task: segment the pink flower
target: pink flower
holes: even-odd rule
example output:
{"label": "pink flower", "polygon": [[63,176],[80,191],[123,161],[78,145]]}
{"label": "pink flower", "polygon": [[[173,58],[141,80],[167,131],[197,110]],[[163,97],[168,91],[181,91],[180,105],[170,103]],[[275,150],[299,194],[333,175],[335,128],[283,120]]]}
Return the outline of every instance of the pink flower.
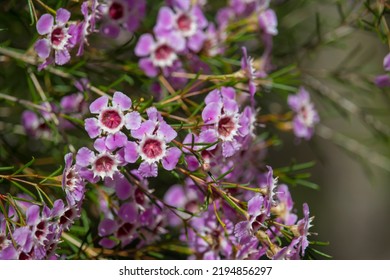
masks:
{"label": "pink flower", "polygon": [[123,127],[125,127],[130,130],[139,129],[141,122],[141,118],[138,112],[131,110],[132,102],[130,98],[120,92],[115,92],[110,106],[109,101],[108,96],[103,96],[94,101],[89,108],[92,114],[98,114],[98,116],[94,118],[89,118],[85,120],[85,128],[91,138],[95,138],[99,136],[107,135],[106,144],[109,149],[113,149],[124,146],[127,140],[127,136],[121,131]]}
{"label": "pink flower", "polygon": [[69,50],[74,47],[77,37],[75,34],[77,31],[76,25],[67,26],[67,23],[70,18],[70,12],[65,9],[61,8],[57,10],[56,17],[56,21],[55,25],[53,16],[49,14],[45,14],[41,16],[36,25],[38,33],[41,35],[46,35],[46,38],[40,39],[36,42],[34,47],[39,57],[46,60],[45,62],[39,66],[39,70],[43,69],[53,62],[51,55],[52,49],[54,52],[54,62],[59,65],[66,64],[70,59]]}
{"label": "pink flower", "polygon": [[168,145],[177,135],[175,130],[163,120],[161,116],[153,106],[147,110],[149,120],[143,122],[138,130],[132,130],[132,136],[137,139],[137,142],[128,142],[125,147],[125,160],[130,163],[134,163],[141,156],[142,162],[138,169],[142,177],[156,177],[158,173],[157,167],[157,163],[161,161],[163,167],[167,170],[174,170],[181,155],[181,151],[176,147],[168,147]]}

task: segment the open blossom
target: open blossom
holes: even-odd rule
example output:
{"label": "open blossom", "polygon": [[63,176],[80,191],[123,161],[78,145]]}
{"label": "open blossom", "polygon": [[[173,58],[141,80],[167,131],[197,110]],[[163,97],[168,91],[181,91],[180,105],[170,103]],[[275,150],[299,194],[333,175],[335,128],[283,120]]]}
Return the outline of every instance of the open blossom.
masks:
{"label": "open blossom", "polygon": [[186,39],[186,45],[188,49],[194,52],[199,52],[201,49],[206,38],[204,31],[208,24],[208,23],[201,9],[196,5],[191,5],[190,0],[186,0],[182,1],[177,1],[173,8],[166,7],[162,7],[159,12],[156,25],[153,32],[158,36],[163,36],[170,33],[175,33]]}
{"label": "open blossom", "polygon": [[143,177],[156,177],[158,172],[157,169],[158,168],[157,163],[161,161],[163,167],[167,170],[174,170],[181,155],[181,151],[176,147],[168,147],[168,144],[177,136],[177,132],[168,124],[163,120],[161,116],[153,106],[147,110],[149,120],[143,122],[138,130],[132,130],[132,136],[137,139],[137,142],[128,142],[125,147],[125,160],[130,163],[134,163],[140,156],[142,160],[138,170]]}
{"label": "open blossom", "polygon": [[252,58],[248,56],[246,47],[242,47],[243,56],[241,60],[241,68],[244,73],[246,78],[248,78],[248,83],[249,91],[251,98],[252,105],[254,106],[254,97],[256,90],[256,85],[254,81],[256,77],[256,71],[253,65],[253,60]]}
{"label": "open blossom", "polygon": [[135,48],[135,54],[140,57],[142,57],[139,62],[139,67],[144,71],[146,75],[150,77],[154,77],[158,75],[160,70],[163,71],[165,76],[170,72],[170,68],[177,68],[178,59],[178,53],[185,49],[185,40],[180,36],[176,33],[170,33],[159,36],[156,36],[156,41],[151,34],[143,34],[140,38]]}
{"label": "open blossom", "polygon": [[107,177],[113,178],[114,174],[118,171],[118,167],[124,164],[123,158],[118,153],[116,154],[106,146],[106,139],[103,137],[95,140],[94,147],[98,152],[97,154],[85,147],[83,147],[77,152],[76,159],[76,164],[82,167],[88,168],[83,173],[84,178],[91,182],[95,182],[99,180],[99,176],[103,180]]}
{"label": "open blossom", "polygon": [[37,23],[37,30],[40,35],[44,35],[47,37],[36,42],[34,47],[40,58],[45,59],[45,62],[38,67],[42,69],[53,62],[51,54],[54,50],[54,62],[59,65],[66,64],[70,59],[70,49],[73,48],[76,42],[77,36],[74,35],[77,30],[76,25],[69,25],[67,24],[71,14],[65,9],[61,8],[57,10],[55,24],[53,16],[49,14],[45,14],[41,16]]}
{"label": "open blossom", "polygon": [[[186,233],[183,232],[181,239],[188,243],[189,247],[194,251],[194,255],[189,258],[192,258],[209,260],[224,259],[233,259],[235,240],[233,233],[233,223],[228,219],[221,217],[222,221],[225,225],[223,228],[216,217],[214,205],[209,205],[208,209],[199,216],[194,217],[190,221],[191,226]],[[215,206],[217,209],[220,201],[215,201]]]}
{"label": "open blossom", "polygon": [[241,145],[238,140],[238,137],[244,136],[249,132],[248,130],[240,131],[241,123],[241,116],[237,102],[235,100],[235,89],[228,87],[222,87],[221,90],[214,90],[207,95],[205,99],[206,106],[201,114],[205,125],[205,130],[208,130],[215,135],[215,140],[220,139],[222,142],[222,152],[224,157],[230,157],[237,151],[240,149]]}
{"label": "open blossom", "polygon": [[120,33],[122,29],[128,32],[133,32],[139,27],[140,23],[144,17],[146,12],[146,0],[106,0],[99,4],[98,9],[103,21],[102,25],[101,30],[105,35],[116,39]]}
{"label": "open blossom", "polygon": [[[77,56],[81,56],[83,54],[84,50],[84,45],[87,44],[88,46],[88,38],[87,38],[91,33],[95,32],[96,12],[97,0],[94,0],[90,1],[85,1],[81,6],[81,11],[85,19],[78,24],[77,25],[77,43],[79,44],[79,48],[77,54]],[[89,13],[89,10],[91,10],[91,13]],[[90,4],[91,1],[91,6]]]}
{"label": "open blossom", "polygon": [[302,138],[309,140],[312,136],[314,132],[314,127],[319,121],[319,117],[317,112],[314,107],[314,104],[310,100],[310,96],[308,92],[302,87],[301,87],[296,95],[290,95],[288,98],[288,103],[291,109],[296,113],[293,120],[293,129],[294,133],[297,137]]}
{"label": "open blossom", "polygon": [[85,128],[91,138],[95,138],[102,135],[107,135],[106,142],[108,148],[113,149],[124,146],[127,140],[127,136],[121,131],[124,126],[129,130],[138,129],[141,122],[141,118],[138,112],[130,110],[132,103],[131,99],[122,93],[120,92],[115,92],[110,106],[108,96],[103,96],[92,102],[89,108],[92,114],[98,114],[98,116],[94,118],[89,118],[85,120]]}
{"label": "open blossom", "polygon": [[24,129],[26,133],[30,136],[34,138],[50,139],[52,132],[48,124],[47,123],[48,120],[46,120],[42,117],[38,116],[35,112],[28,110],[27,110],[22,113],[22,119],[21,121]]}
{"label": "open blossom", "polygon": [[[33,204],[26,205],[25,214],[25,225],[21,226],[16,224],[10,225],[8,229],[12,231],[12,235],[9,233],[5,235],[3,219],[4,217],[0,212],[0,259],[14,259],[25,260],[32,259],[36,260],[56,258],[55,251],[60,240],[62,232],[67,229],[79,215],[79,211],[74,211],[76,206],[66,206],[62,200],[58,199],[53,204],[52,209],[45,205],[43,207]],[[8,215],[15,215],[15,213],[8,212]]]}
{"label": "open blossom", "polygon": [[264,11],[263,11],[259,14],[258,19],[259,25],[263,32],[270,35],[274,36],[278,34],[277,26],[278,22],[277,21],[277,17],[273,9],[268,9]]}
{"label": "open blossom", "polygon": [[276,206],[272,208],[272,213],[276,214],[281,221],[286,225],[294,225],[297,220],[297,215],[293,213],[292,214],[293,206],[293,201],[287,185],[283,184],[282,184],[278,186],[278,190],[276,194],[277,198],[277,204]]}
{"label": "open blossom", "polygon": [[298,248],[298,252],[299,250],[302,256],[303,256],[305,252],[306,249],[309,245],[308,237],[310,234],[309,230],[313,225],[311,224],[314,218],[315,217],[310,217],[310,214],[309,207],[306,202],[303,205],[303,210],[304,218],[298,221],[296,225],[292,230],[294,234],[295,238],[299,239]]}
{"label": "open blossom", "polygon": [[65,157],[65,166],[62,177],[62,187],[66,194],[66,197],[68,204],[73,205],[83,200],[85,192],[85,182],[81,175],[83,171],[80,167],[76,165],[72,165],[73,159],[73,155],[69,152]]}

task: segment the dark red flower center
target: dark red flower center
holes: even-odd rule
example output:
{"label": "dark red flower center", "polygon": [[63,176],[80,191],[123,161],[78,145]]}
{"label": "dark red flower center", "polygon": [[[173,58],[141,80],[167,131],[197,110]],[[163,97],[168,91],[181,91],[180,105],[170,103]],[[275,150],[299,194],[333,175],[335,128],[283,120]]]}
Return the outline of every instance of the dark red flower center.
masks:
{"label": "dark red flower center", "polygon": [[102,124],[108,128],[113,129],[117,128],[122,122],[122,118],[118,111],[114,110],[107,110],[102,113],[101,120]]}
{"label": "dark red flower center", "polygon": [[109,9],[108,13],[110,18],[116,20],[121,19],[124,15],[124,8],[122,4],[115,2],[113,2],[109,8]]}
{"label": "dark red flower center", "polygon": [[155,53],[155,58],[158,60],[166,60],[173,52],[172,48],[165,44],[162,45],[156,48]]}
{"label": "dark red flower center", "polygon": [[221,119],[218,124],[218,134],[224,137],[228,137],[232,132],[235,128],[236,126],[234,122],[231,117],[227,116],[222,118]]}
{"label": "dark red flower center", "polygon": [[73,184],[73,179],[75,178],[75,174],[74,170],[71,169],[71,171],[70,169],[66,176],[66,186],[71,187]]}
{"label": "dark red flower center", "polygon": [[306,106],[302,106],[300,109],[300,112],[304,120],[307,120],[308,118],[308,110]]}
{"label": "dark red flower center", "polygon": [[129,223],[126,223],[124,224],[118,229],[117,234],[118,238],[125,237],[129,234],[134,227],[133,225]]}
{"label": "dark red flower center", "polygon": [[184,13],[177,18],[177,24],[178,28],[182,31],[189,31],[191,28],[192,21],[190,17]]}
{"label": "dark red flower center", "polygon": [[61,44],[65,37],[65,33],[62,27],[58,27],[54,29],[51,34],[51,43],[55,46],[59,46]]}
{"label": "dark red flower center", "polygon": [[95,167],[96,171],[101,172],[106,172],[104,173],[110,172],[115,164],[114,160],[109,156],[105,155],[102,156],[96,160],[95,165]]}
{"label": "dark red flower center", "polygon": [[163,151],[162,143],[158,140],[154,139],[147,139],[143,145],[142,150],[145,155],[149,158],[155,158],[160,157]]}
{"label": "dark red flower center", "polygon": [[145,201],[145,196],[143,192],[138,187],[135,191],[135,195],[134,193],[136,203],[142,205],[143,205]]}
{"label": "dark red flower center", "polygon": [[44,234],[45,227],[46,225],[44,221],[41,221],[36,227],[35,235],[37,239],[40,239]]}
{"label": "dark red flower center", "polygon": [[64,214],[60,217],[60,225],[66,225],[74,219],[77,214],[75,209],[71,208],[67,210],[66,210]]}

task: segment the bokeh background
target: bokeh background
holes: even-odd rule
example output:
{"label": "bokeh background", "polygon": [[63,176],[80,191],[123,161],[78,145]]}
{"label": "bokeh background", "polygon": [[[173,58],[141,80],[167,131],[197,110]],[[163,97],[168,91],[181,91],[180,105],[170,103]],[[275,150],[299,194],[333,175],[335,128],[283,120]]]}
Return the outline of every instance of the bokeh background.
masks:
{"label": "bokeh background", "polygon": [[[390,117],[390,91],[375,88],[371,83],[374,76],[383,73],[383,58],[389,51],[388,43],[379,39],[377,34],[359,24],[363,20],[371,21],[367,13],[360,14],[358,5],[363,1],[310,1],[302,2],[302,6],[280,17],[281,32],[277,38],[289,37],[284,32],[294,30],[293,37],[285,47],[287,49],[299,48],[302,54],[294,58],[302,74],[304,83],[311,92],[321,116],[321,126],[317,127],[316,135],[311,142],[288,145],[286,143],[294,143],[294,139],[290,137],[280,149],[272,151],[271,159],[278,165],[286,158],[295,158],[300,161],[309,161],[313,158],[317,158],[317,163],[313,170],[313,180],[320,185],[320,191],[315,191],[298,187],[291,190],[298,206],[303,200],[308,202],[315,217],[313,231],[319,233],[318,239],[329,241],[330,245],[324,250],[336,259],[390,259],[390,243],[387,239],[390,235],[390,163],[389,159],[390,149],[389,137]],[[316,42],[318,33],[317,27],[321,29],[321,38],[335,38],[333,43],[325,44]],[[340,15],[340,8],[344,12],[351,11],[344,24]],[[359,14],[360,19],[352,24],[347,24],[349,18],[357,18]],[[284,5],[288,6],[294,1],[287,1]],[[389,22],[385,15],[382,20]]]}

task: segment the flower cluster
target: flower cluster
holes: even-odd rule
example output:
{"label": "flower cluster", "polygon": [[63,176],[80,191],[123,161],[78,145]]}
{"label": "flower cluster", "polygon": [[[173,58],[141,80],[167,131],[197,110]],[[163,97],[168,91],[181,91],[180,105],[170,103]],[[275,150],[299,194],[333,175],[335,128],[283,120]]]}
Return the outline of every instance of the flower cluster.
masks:
{"label": "flower cluster", "polygon": [[53,103],[45,102],[41,103],[38,110],[34,111],[30,110],[26,110],[22,113],[21,120],[22,125],[26,134],[35,139],[50,139],[53,135],[51,126],[55,124],[59,126],[57,127],[63,131],[75,128],[74,124],[63,117],[65,115],[71,118],[78,119],[82,118],[87,112],[88,106],[84,96],[88,82],[86,79],[82,79],[74,84],[78,91],[72,94],[63,96],[58,105]]}
{"label": "flower cluster", "polygon": [[[215,21],[206,13],[213,4],[205,1],[168,0],[154,9],[146,10],[146,0],[88,0],[71,6],[73,15],[81,18],[71,21],[71,13],[63,7],[56,11],[46,7],[52,14],[43,14],[35,24],[40,37],[33,47],[43,61],[38,70],[51,66],[44,75],[31,76],[44,102],[37,104],[29,101],[23,102],[29,108],[22,114],[22,124],[27,135],[38,141],[56,138],[55,144],[61,152],[53,153],[53,157],[66,155],[62,177],[55,173],[46,177],[31,173],[27,165],[4,179],[14,182],[36,186],[40,201],[24,197],[0,210],[0,259],[57,259],[56,250],[64,233],[82,213],[82,223],[96,238],[86,238],[85,242],[109,259],[119,256],[147,258],[153,255],[152,249],[161,247],[170,254],[183,254],[190,259],[301,259],[307,256],[312,218],[307,204],[303,204],[303,218],[299,220],[289,187],[308,177],[296,177],[284,168],[274,169],[267,165],[269,148],[281,141],[272,126],[286,128],[300,138],[310,140],[320,119],[308,92],[302,87],[275,111],[288,106],[293,111],[279,117],[261,94],[292,87],[274,86],[288,71],[284,69],[273,75],[271,61],[273,39],[278,33],[278,22],[276,14],[268,0],[229,0],[225,6],[215,11]],[[57,191],[44,188],[61,184],[64,199],[50,201]],[[73,51],[84,58],[70,67],[54,68],[69,63]],[[69,81],[76,81],[77,92],[70,91]],[[12,201],[0,193],[0,200]],[[246,35],[254,41],[246,44]],[[97,223],[89,228],[89,219]],[[390,62],[385,57],[385,70]],[[169,253],[172,248],[185,248]],[[67,84],[57,86],[64,79]],[[40,182],[29,183],[31,178]]]}
{"label": "flower cluster", "polygon": [[156,24],[153,30],[155,34],[143,34],[140,38],[135,48],[135,54],[140,57],[139,66],[144,71],[147,76],[152,77],[156,76],[160,73],[167,76],[174,71],[179,71],[182,67],[182,63],[178,55],[187,55],[199,53],[205,44],[207,38],[205,28],[209,25],[201,9],[198,5],[192,5],[190,0],[181,0],[179,1],[172,1],[172,7],[165,6],[160,8],[157,18]]}
{"label": "flower cluster", "polygon": [[[41,207],[33,203],[26,201],[32,201],[31,197],[23,197],[25,202],[21,202],[17,205],[18,211],[14,206],[10,206],[6,215],[0,213],[0,260],[6,260],[17,259],[21,260],[34,259],[32,260],[50,259],[54,259],[58,258],[56,250],[61,240],[62,233],[68,230],[73,223],[80,215],[80,213],[85,191],[85,184],[76,171],[75,166],[71,166],[72,162],[72,155],[68,154],[65,158],[66,161],[63,176],[63,187],[66,194],[67,203],[60,199],[56,200],[51,208],[45,205]],[[7,217],[13,217],[10,221]],[[22,214],[19,209],[22,209]]]}
{"label": "flower cluster", "polygon": [[[161,236],[167,232],[165,228],[166,220],[163,214],[161,204],[154,204],[148,195],[151,191],[148,187],[146,181],[142,181],[142,177],[138,176],[136,172],[132,172],[132,177],[141,180],[141,184],[137,186],[133,184],[122,174],[118,173],[111,179],[106,179],[106,185],[115,190],[115,194],[118,199],[114,203],[107,211],[103,211],[103,217],[98,226],[98,233],[101,238],[99,244],[103,247],[108,248],[112,248],[118,245],[122,248],[131,243],[136,243],[137,248],[141,248],[146,244],[150,244],[161,239]],[[106,203],[103,199],[102,204]]]}

